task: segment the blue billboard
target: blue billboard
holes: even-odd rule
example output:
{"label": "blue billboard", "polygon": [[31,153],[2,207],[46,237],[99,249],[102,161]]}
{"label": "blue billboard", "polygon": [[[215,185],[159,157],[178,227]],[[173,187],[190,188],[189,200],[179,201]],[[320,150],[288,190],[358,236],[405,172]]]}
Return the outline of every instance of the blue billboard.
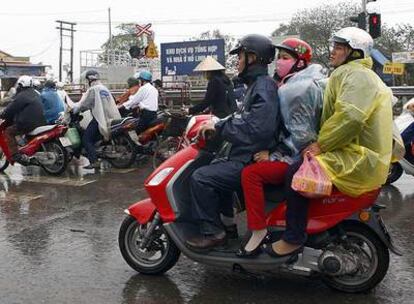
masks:
{"label": "blue billboard", "polygon": [[225,66],[224,44],[224,39],[216,39],[212,40],[205,40],[169,43],[161,43],[161,70],[162,76],[184,75],[188,75],[192,74],[195,67],[207,56],[211,56],[224,66]]}

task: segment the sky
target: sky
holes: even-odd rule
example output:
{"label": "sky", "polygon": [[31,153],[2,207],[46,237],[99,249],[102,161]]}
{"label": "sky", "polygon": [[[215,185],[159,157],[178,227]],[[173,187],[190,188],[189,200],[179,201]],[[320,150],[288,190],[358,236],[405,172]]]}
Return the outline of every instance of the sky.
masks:
{"label": "sky", "polygon": [[[272,1],[264,0],[249,1],[243,0],[214,0],[204,1],[188,0],[160,1],[91,0],[82,1],[76,0],[69,1],[49,0],[37,1],[27,0],[18,1],[2,1],[0,9],[0,50],[15,56],[30,56],[33,63],[42,63],[51,65],[57,75],[59,52],[59,38],[56,20],[76,22],[74,61],[75,73],[79,70],[79,51],[97,49],[109,38],[108,13],[108,8],[111,8],[112,34],[117,34],[116,25],[132,22],[139,24],[153,23],[151,28],[155,33],[155,41],[158,45],[164,42],[173,42],[186,40],[208,30],[218,29],[223,33],[239,38],[246,34],[257,33],[269,36],[274,29],[282,22],[288,22],[291,16],[299,10],[305,8],[311,8],[326,3],[337,3],[341,0]],[[414,0],[379,0],[368,5],[382,12],[382,22],[393,25],[397,23],[413,23],[414,9]],[[69,63],[69,52],[65,52],[62,63]],[[354,0],[355,6],[361,6],[361,0]],[[63,47],[69,48],[69,38]]]}

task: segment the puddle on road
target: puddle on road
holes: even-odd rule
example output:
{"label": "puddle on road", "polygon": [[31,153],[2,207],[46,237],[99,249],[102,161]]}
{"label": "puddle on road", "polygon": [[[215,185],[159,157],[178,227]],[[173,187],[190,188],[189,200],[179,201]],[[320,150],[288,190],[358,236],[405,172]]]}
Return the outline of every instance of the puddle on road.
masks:
{"label": "puddle on road", "polygon": [[2,191],[0,191],[0,202],[20,203],[27,203],[37,199],[39,199],[43,197],[43,195],[31,194],[13,193]]}
{"label": "puddle on road", "polygon": [[118,173],[123,174],[132,172],[137,170],[137,168],[118,169],[114,168],[105,168],[105,169],[101,171],[103,172],[112,173]]}
{"label": "puddle on road", "polygon": [[17,176],[11,175],[9,180],[16,181],[21,181],[38,183],[49,184],[61,185],[70,186],[82,186],[96,182],[98,180],[78,180],[66,178],[58,177],[33,176]]}

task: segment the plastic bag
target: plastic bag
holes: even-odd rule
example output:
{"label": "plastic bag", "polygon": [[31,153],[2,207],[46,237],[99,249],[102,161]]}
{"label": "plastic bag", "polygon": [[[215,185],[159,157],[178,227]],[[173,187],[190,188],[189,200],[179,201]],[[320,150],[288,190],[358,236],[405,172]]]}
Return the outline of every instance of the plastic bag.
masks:
{"label": "plastic bag", "polygon": [[65,137],[69,139],[71,143],[71,146],[75,148],[79,147],[81,144],[81,139],[79,133],[76,128],[68,128],[67,132],[65,133]]}
{"label": "plastic bag", "polygon": [[294,190],[298,192],[302,195],[309,198],[317,198],[331,195],[332,189],[332,183],[330,179],[324,170],[316,159],[310,154],[306,153],[304,156],[304,160],[298,171],[294,174],[291,185]]}

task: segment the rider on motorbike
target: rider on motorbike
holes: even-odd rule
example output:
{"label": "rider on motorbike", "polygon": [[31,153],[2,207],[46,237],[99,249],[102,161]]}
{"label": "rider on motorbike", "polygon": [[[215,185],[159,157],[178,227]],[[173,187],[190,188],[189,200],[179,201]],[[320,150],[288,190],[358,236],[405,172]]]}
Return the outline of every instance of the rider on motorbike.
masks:
{"label": "rider on motorbike", "polygon": [[[303,150],[314,155],[319,163],[325,170],[335,187],[340,191],[348,195],[355,197],[378,188],[385,183],[388,173],[392,149],[392,124],[391,91],[371,69],[373,63],[370,55],[373,44],[373,39],[366,31],[353,27],[346,27],[335,33],[331,41],[333,45],[330,56],[330,65],[335,68],[328,81],[324,96],[324,101],[321,122],[321,127],[317,141]],[[289,187],[287,197],[287,213],[294,213],[294,221],[287,217],[286,230],[281,240],[265,248],[268,253],[277,257],[290,254],[301,249],[307,238],[306,232],[308,200]],[[287,174],[287,183],[291,182],[294,172]]]}
{"label": "rider on motorbike", "polygon": [[47,124],[55,124],[56,120],[60,117],[61,113],[64,113],[64,104],[57,92],[56,85],[55,81],[51,80],[47,80],[44,85],[44,88],[41,93],[41,99],[43,107],[46,120]]}
{"label": "rider on motorbike", "polygon": [[225,73],[225,68],[211,56],[207,56],[194,70],[194,72],[203,72],[208,81],[206,93],[203,101],[194,106],[189,109],[189,114],[192,115],[200,113],[209,108],[210,108],[211,113],[219,118],[223,118],[235,112],[237,108],[237,105],[234,96],[234,89],[231,81]]}
{"label": "rider on motorbike", "polygon": [[[200,223],[200,231],[202,235],[187,241],[187,246],[199,250],[204,250],[226,243],[226,230],[224,224],[230,224],[233,217],[232,200],[233,191],[241,189],[240,180],[241,171],[252,159],[253,155],[259,151],[269,148],[273,138],[278,137],[279,132],[278,127],[279,121],[277,88],[272,78],[268,76],[267,66],[274,59],[275,48],[269,39],[260,35],[247,35],[241,39],[240,44],[229,53],[239,57],[238,69],[239,76],[248,87],[243,111],[239,114],[220,121],[216,123],[212,121],[200,128],[202,134],[209,130],[216,130],[216,135],[231,144],[231,148],[225,160],[218,161],[198,169],[191,175],[190,185],[193,207],[193,217]],[[220,212],[224,215],[226,220],[222,222],[220,218]]]}
{"label": "rider on motorbike", "polygon": [[89,70],[85,73],[85,77],[88,82],[89,88],[78,103],[75,104],[74,113],[90,110],[93,118],[87,127],[82,137],[82,144],[84,145],[90,164],[84,167],[86,169],[92,169],[100,167],[96,153],[95,143],[103,137],[105,140],[109,140],[110,136],[110,129],[111,121],[121,117],[111,93],[99,80],[99,73],[94,70]]}
{"label": "rider on motorbike", "polygon": [[[310,64],[312,56],[312,48],[305,41],[295,38],[288,38],[276,47],[279,51],[277,56],[275,78],[279,87],[278,93],[280,100],[281,113],[287,133],[284,137],[283,141],[276,144],[271,153],[267,150],[256,153],[254,157],[255,163],[248,166],[242,171],[242,182],[249,229],[253,232],[249,240],[236,254],[240,257],[249,257],[260,253],[260,245],[263,241],[267,233],[265,209],[264,184],[283,184],[285,175],[290,165],[300,158],[301,150],[317,139],[323,100],[323,88],[319,82],[326,77],[322,71],[322,66],[318,64]],[[293,216],[289,212],[286,216]]]}
{"label": "rider on motorbike", "polygon": [[138,80],[140,81],[140,87],[136,94],[129,97],[128,101],[122,104],[119,104],[118,107],[121,112],[123,107],[128,110],[132,109],[139,108],[139,121],[136,128],[136,132],[139,134],[146,130],[152,121],[157,118],[158,104],[158,92],[156,88],[152,85],[152,74],[148,71],[143,70],[136,75]]}
{"label": "rider on motorbike", "polygon": [[9,124],[5,131],[6,138],[13,160],[24,165],[30,165],[30,158],[24,154],[18,152],[18,147],[15,136],[27,134],[36,128],[45,125],[46,121],[44,116],[43,109],[40,97],[35,91],[33,87],[33,81],[31,77],[25,75],[20,77],[17,81],[16,95],[14,96],[12,101],[4,110],[0,115],[0,118],[6,120],[6,123]]}

